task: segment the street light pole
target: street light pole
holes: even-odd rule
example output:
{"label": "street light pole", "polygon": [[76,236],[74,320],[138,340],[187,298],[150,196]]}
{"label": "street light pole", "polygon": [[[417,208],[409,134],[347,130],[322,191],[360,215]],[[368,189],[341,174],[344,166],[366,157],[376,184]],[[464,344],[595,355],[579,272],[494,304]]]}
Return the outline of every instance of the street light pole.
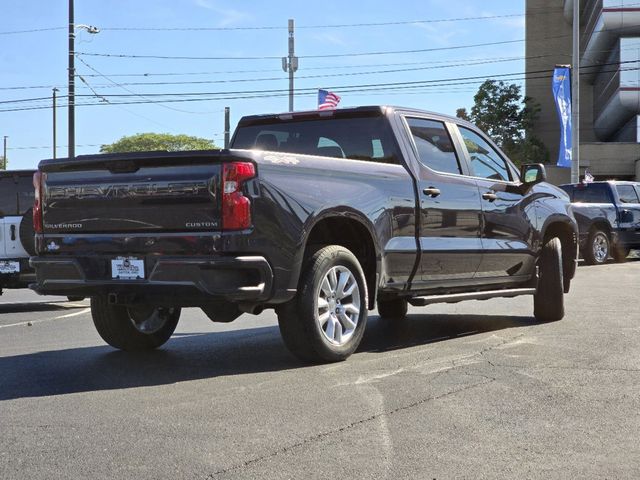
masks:
{"label": "street light pole", "polygon": [[57,133],[56,134],[57,126],[56,115],[57,105],[57,101],[56,103],[58,89],[54,87],[52,91],[53,95],[53,103],[52,107],[53,113],[53,159],[56,159],[56,155],[57,149],[56,143]]}
{"label": "street light pole", "polygon": [[74,66],[75,49],[74,45],[75,41],[74,5],[74,0],[69,0],[69,6],[68,53],[68,157],[72,160],[75,156],[75,64]]}
{"label": "street light pole", "polygon": [[84,28],[88,33],[93,34],[99,33],[99,29],[89,25],[75,25],[74,14],[74,0],[69,0],[68,57],[68,157],[71,159],[75,157],[75,28]]}
{"label": "street light pole", "polygon": [[580,124],[580,116],[579,114],[580,104],[580,17],[579,13],[580,7],[580,0],[573,0],[573,25],[572,38],[573,44],[571,77],[572,83],[572,140],[571,183],[578,183],[580,174],[579,165],[580,146],[579,144],[580,138],[579,134]]}

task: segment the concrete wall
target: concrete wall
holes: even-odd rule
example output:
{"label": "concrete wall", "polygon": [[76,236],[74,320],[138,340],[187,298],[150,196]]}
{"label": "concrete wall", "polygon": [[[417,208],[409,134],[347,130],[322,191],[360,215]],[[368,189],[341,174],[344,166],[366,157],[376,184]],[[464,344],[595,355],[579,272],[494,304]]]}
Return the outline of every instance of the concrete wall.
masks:
{"label": "concrete wall", "polygon": [[[535,135],[540,138],[550,152],[550,162],[555,164],[558,156],[560,129],[551,88],[551,75],[547,73],[533,73],[551,71],[556,64],[569,64],[571,60],[571,26],[566,23],[563,14],[563,0],[526,0],[526,42],[525,47],[527,80],[525,90],[527,95],[540,104],[541,111],[534,127]],[[566,36],[561,38],[555,38],[562,35]]]}
{"label": "concrete wall", "polygon": [[[550,74],[536,72],[552,70],[556,64],[572,64],[572,28],[563,15],[564,0],[526,0],[526,68],[527,76],[525,93],[540,104],[541,111],[533,130],[550,152],[550,162],[553,166],[557,161],[559,146],[560,128],[552,92]],[[581,78],[580,93],[580,170],[582,175],[587,166],[594,176],[612,178],[617,177],[632,178],[637,175],[637,162],[640,158],[640,143],[606,143],[598,142],[593,127],[593,85]],[[553,183],[567,183],[566,175],[569,169],[557,169],[549,165],[547,169],[549,180]],[[583,18],[581,25],[585,23]]]}

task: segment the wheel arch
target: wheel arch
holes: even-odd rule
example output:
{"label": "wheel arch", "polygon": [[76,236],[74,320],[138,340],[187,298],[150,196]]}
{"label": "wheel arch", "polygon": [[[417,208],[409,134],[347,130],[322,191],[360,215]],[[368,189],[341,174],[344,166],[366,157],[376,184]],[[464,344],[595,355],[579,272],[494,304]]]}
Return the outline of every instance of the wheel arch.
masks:
{"label": "wheel arch", "polygon": [[368,294],[368,309],[374,308],[377,294],[378,280],[380,276],[381,260],[380,249],[375,240],[376,236],[373,225],[358,212],[348,210],[338,211],[333,210],[315,218],[312,224],[306,229],[307,233],[304,239],[304,247],[299,269],[296,276],[296,282],[298,281],[303,262],[318,248],[325,245],[340,245],[348,249],[356,256],[362,267],[367,285]]}
{"label": "wheel arch", "polygon": [[542,233],[542,245],[545,245],[552,237],[558,237],[560,241],[562,249],[562,259],[565,284],[574,277],[577,265],[578,251],[578,233],[575,225],[567,221],[558,219],[554,221],[550,221],[545,227]]}

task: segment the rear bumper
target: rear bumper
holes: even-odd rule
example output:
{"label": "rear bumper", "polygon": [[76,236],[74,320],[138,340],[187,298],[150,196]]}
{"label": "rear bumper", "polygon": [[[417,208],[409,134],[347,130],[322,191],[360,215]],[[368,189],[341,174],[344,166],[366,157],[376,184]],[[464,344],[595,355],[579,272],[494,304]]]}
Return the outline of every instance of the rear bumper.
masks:
{"label": "rear bumper", "polygon": [[19,272],[13,273],[0,273],[0,288],[26,288],[31,282],[35,281],[35,274],[33,269],[30,265],[29,258],[0,258],[0,262],[17,262],[19,265]]}
{"label": "rear bumper", "polygon": [[159,304],[182,306],[198,306],[221,299],[234,302],[260,303],[269,299],[273,284],[273,271],[265,258],[260,256],[204,257],[143,256],[145,261],[145,279],[131,280],[120,280],[111,278],[111,261],[115,256],[96,255],[81,257],[32,257],[30,261],[36,272],[36,282],[29,287],[40,294],[51,294],[69,296],[91,296],[103,294],[117,294],[132,301],[142,298],[152,300]]}

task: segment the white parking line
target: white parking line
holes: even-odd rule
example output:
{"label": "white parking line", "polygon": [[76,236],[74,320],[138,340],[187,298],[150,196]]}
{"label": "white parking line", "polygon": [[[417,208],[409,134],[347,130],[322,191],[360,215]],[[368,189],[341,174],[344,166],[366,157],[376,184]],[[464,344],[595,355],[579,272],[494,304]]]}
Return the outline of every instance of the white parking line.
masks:
{"label": "white parking line", "polygon": [[0,328],[14,327],[19,326],[30,326],[39,323],[56,320],[63,319],[78,316],[89,313],[91,310],[90,308],[86,308],[80,311],[52,318],[40,320],[34,320],[5,325],[0,325]]}

